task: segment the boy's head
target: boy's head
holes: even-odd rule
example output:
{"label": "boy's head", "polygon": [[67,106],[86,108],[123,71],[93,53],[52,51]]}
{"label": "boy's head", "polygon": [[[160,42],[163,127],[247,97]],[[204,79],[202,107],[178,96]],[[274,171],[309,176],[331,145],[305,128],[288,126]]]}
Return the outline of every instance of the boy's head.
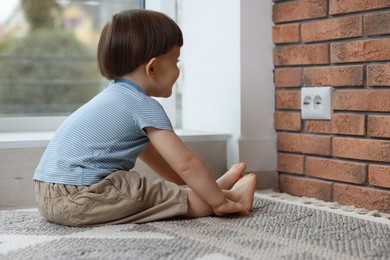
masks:
{"label": "boy's head", "polygon": [[118,78],[133,71],[141,65],[153,58],[165,54],[175,46],[183,46],[183,38],[181,30],[175,22],[167,16],[158,12],[147,10],[132,9],[122,11],[114,15],[111,21],[106,24],[103,29],[100,38],[98,46],[98,62],[100,70],[103,76],[110,80]]}

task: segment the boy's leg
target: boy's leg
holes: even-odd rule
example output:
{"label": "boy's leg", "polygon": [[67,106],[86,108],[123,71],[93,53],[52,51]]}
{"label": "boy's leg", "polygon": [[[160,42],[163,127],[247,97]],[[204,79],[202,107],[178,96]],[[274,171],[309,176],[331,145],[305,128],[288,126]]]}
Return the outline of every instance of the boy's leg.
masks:
{"label": "boy's leg", "polygon": [[202,217],[209,216],[213,214],[213,212],[212,208],[191,189],[187,187],[187,193],[188,197],[187,201],[188,205],[188,209],[186,215],[185,213],[185,217],[191,217],[189,218],[198,217]]}
{"label": "boy's leg", "polygon": [[48,184],[37,182],[37,197],[38,207],[42,215],[46,220],[56,223],[71,226],[92,226],[112,224],[135,223],[142,223],[177,216],[181,216],[187,212],[187,194],[185,189],[173,183],[160,180],[153,182],[148,181],[145,177],[142,177],[136,172],[117,171],[98,183],[88,186],[81,186],[57,184]]}
{"label": "boy's leg", "polygon": [[[212,208],[207,204],[194,192],[189,188],[187,189],[188,197],[188,209],[187,216],[190,217],[194,216],[195,217],[208,216],[213,214]],[[230,190],[237,181],[242,177],[246,167],[245,163],[240,163],[234,165],[222,176],[216,181],[219,187],[224,190]]]}
{"label": "boy's leg", "polygon": [[[238,202],[247,209],[248,215],[252,208],[256,182],[256,177],[254,174],[250,174],[243,177],[237,181],[234,185],[231,190],[227,191],[224,190],[225,195],[226,193],[227,198],[235,202]],[[194,192],[189,188],[187,189],[188,199],[188,207],[187,214],[184,215],[187,217],[200,217],[209,216],[214,214],[212,208],[205,202]]]}
{"label": "boy's leg", "polygon": [[224,190],[230,190],[233,186],[243,175],[245,171],[246,167],[245,163],[238,163],[240,164],[236,164],[232,165],[230,169],[222,176],[217,180],[217,183],[220,188]]}
{"label": "boy's leg", "polygon": [[234,185],[231,190],[225,192],[227,198],[231,200],[239,203],[244,206],[247,210],[247,214],[248,214],[252,211],[253,205],[254,195],[256,187],[256,175],[253,173],[249,173],[251,174],[246,175],[234,184]]}

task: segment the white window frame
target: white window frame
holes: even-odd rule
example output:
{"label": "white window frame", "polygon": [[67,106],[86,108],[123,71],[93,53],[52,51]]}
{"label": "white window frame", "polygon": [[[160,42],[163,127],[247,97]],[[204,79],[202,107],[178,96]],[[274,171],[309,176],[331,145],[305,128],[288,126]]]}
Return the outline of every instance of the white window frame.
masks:
{"label": "white window frame", "polygon": [[55,131],[59,126],[68,116],[48,116],[46,117],[16,117],[0,118],[0,133],[3,132],[40,132]]}

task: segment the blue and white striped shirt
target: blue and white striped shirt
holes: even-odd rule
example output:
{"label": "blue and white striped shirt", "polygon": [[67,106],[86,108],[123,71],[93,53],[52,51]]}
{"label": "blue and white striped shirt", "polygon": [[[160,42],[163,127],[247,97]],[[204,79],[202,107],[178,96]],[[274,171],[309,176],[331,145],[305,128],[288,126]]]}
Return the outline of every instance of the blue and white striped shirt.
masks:
{"label": "blue and white striped shirt", "polygon": [[149,127],[174,131],[164,110],[156,100],[146,95],[140,87],[129,81],[120,80],[114,83],[110,83],[108,87],[68,117],[59,128],[45,151],[35,172],[34,179],[42,182],[88,186],[98,182],[116,170],[129,170],[134,167],[136,159],[146,147],[149,142],[146,132],[142,129]]}

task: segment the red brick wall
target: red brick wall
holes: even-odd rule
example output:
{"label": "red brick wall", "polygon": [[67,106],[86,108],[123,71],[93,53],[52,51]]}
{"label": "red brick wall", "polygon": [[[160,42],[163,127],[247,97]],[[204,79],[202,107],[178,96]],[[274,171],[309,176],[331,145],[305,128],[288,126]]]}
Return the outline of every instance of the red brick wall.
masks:
{"label": "red brick wall", "polygon": [[[273,31],[276,104],[274,119],[278,142],[278,168],[281,191],[300,196],[314,197],[328,201],[336,201],[342,204],[351,204],[361,207],[390,212],[390,0],[274,0],[273,13]],[[334,111],[331,120],[301,120],[300,88],[310,86],[334,86],[332,107]]]}

